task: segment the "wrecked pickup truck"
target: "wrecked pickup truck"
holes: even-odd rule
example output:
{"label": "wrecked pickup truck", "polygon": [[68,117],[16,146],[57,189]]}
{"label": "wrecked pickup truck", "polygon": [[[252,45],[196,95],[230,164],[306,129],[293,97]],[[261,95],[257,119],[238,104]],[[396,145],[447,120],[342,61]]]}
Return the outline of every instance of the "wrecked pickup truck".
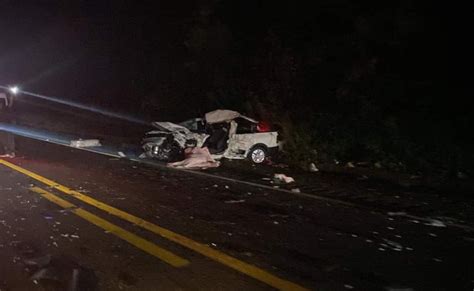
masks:
{"label": "wrecked pickup truck", "polygon": [[251,118],[242,115],[236,111],[226,110],[216,110],[205,114],[205,118],[197,118],[185,121],[178,124],[167,122],[153,122],[152,125],[157,129],[146,133],[142,143],[142,147],[144,151],[141,158],[152,158],[164,161],[175,161],[180,160],[183,156],[184,149],[195,147],[207,147],[214,159],[226,158],[229,159],[243,159],[247,158],[257,164],[264,162],[266,158],[270,156],[278,150],[278,133],[275,131],[270,131],[268,126]]}

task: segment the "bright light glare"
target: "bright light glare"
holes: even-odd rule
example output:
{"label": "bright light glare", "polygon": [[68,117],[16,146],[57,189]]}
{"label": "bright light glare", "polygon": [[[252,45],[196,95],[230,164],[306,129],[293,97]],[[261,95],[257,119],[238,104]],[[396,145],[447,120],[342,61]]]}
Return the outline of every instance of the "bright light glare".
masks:
{"label": "bright light glare", "polygon": [[12,87],[10,87],[9,90],[15,95],[20,91],[18,87],[16,86]]}
{"label": "bright light glare", "polygon": [[132,116],[113,112],[94,107],[71,101],[64,100],[59,98],[51,97],[22,90],[17,86],[13,86],[7,87],[0,84],[0,89],[4,89],[9,90],[12,94],[16,94],[20,93],[24,95],[35,97],[45,100],[65,105],[92,112],[115,118],[129,121],[134,123],[141,124],[150,124],[146,121]]}

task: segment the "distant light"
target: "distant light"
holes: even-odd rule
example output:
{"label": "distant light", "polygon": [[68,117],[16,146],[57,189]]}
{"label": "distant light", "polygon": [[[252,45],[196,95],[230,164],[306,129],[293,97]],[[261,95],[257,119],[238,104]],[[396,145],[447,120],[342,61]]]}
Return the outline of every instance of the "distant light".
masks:
{"label": "distant light", "polygon": [[9,88],[9,89],[11,93],[15,94],[13,95],[19,94],[17,93],[21,90],[16,86],[12,87]]}

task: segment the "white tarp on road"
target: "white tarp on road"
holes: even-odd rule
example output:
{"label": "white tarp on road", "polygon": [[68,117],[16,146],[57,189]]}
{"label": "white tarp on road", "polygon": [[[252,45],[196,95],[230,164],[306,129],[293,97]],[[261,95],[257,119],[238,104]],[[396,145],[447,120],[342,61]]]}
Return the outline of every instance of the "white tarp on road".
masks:
{"label": "white tarp on road", "polygon": [[168,163],[167,166],[175,168],[198,169],[203,169],[219,167],[220,163],[212,158],[210,153],[207,147],[199,148],[198,146],[193,148],[186,148],[184,152],[185,156],[184,160],[172,163]]}

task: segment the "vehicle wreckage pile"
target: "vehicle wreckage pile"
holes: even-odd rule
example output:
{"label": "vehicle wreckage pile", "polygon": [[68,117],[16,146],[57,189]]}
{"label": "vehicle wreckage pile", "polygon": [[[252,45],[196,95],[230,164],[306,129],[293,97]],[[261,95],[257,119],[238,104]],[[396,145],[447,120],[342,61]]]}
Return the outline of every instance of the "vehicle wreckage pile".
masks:
{"label": "vehicle wreckage pile", "polygon": [[204,118],[196,118],[176,124],[169,122],[153,122],[152,125],[157,129],[147,132],[142,145],[144,152],[140,158],[151,158],[163,161],[169,162],[168,166],[186,168],[204,168],[220,166],[216,160],[223,158],[232,159],[248,159],[257,164],[262,163],[278,149],[278,132],[269,130],[268,126],[251,118],[245,116],[236,111],[220,109],[206,113]]}

